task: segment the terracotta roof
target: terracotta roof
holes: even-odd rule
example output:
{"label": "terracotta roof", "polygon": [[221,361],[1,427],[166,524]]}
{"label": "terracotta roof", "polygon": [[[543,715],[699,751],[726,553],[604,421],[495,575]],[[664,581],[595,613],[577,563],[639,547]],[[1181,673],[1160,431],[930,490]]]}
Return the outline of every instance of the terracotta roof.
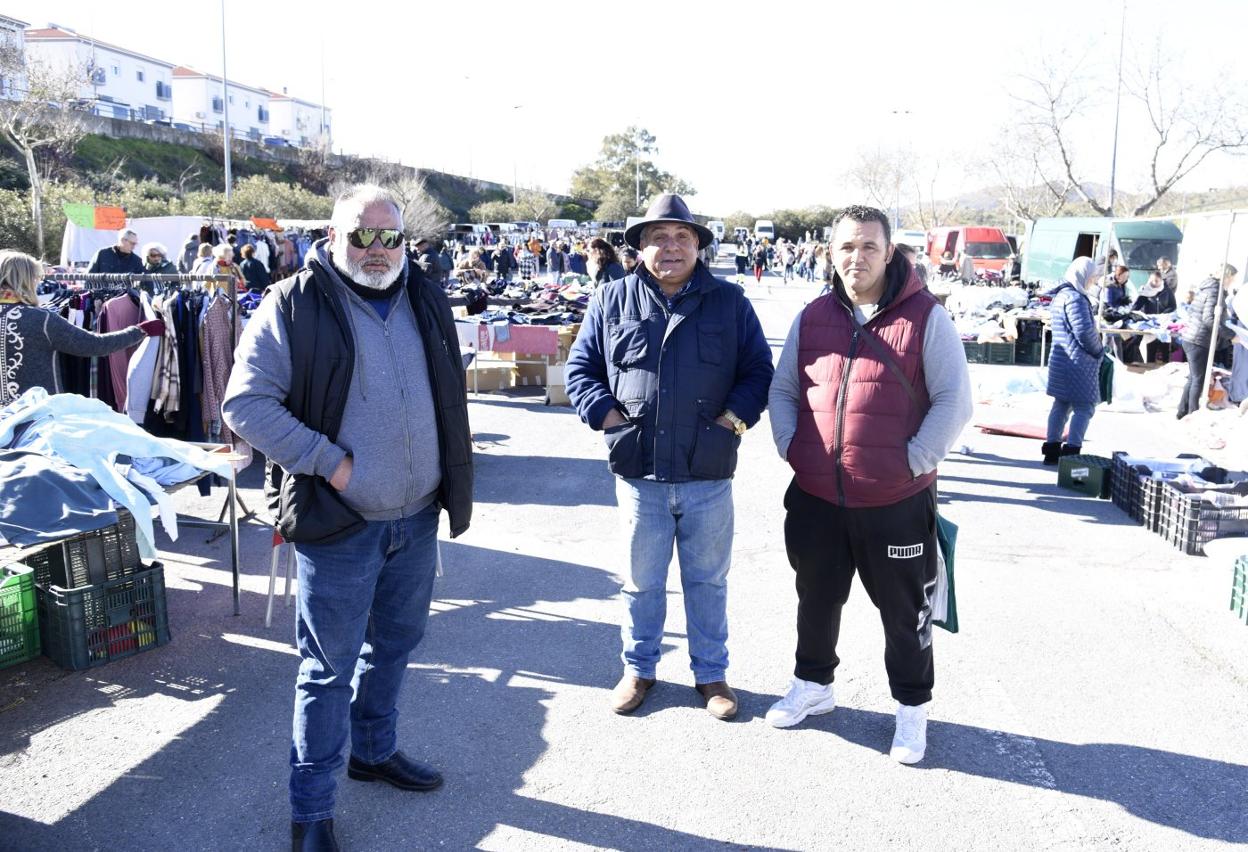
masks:
{"label": "terracotta roof", "polygon": [[172,67],[173,63],[136,52],[132,50],[107,43],[76,32],[70,32],[56,28],[27,29],[25,36],[26,42],[71,40],[128,55],[150,62]]}

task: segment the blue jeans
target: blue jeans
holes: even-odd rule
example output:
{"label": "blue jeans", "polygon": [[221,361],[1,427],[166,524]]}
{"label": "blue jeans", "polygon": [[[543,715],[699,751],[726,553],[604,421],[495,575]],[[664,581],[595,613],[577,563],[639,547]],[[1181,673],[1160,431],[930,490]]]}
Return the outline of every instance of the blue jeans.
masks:
{"label": "blue jeans", "polygon": [[1047,442],[1060,442],[1067,418],[1071,419],[1066,443],[1071,446],[1082,446],[1087,429],[1096,407],[1094,403],[1075,403],[1054,399],[1048,420],[1047,431]]}
{"label": "blue jeans", "polygon": [[438,508],[435,504],[410,517],[394,521],[367,522],[361,531],[329,544],[297,544],[298,596],[296,639],[302,659],[296,684],[291,755],[290,797],[293,821],[304,822],[333,817],[336,774],[343,764],[342,752],[350,734],[351,754],[366,763],[382,763],[396,752],[397,701],[409,655],[421,640],[427,622],[436,566]]}
{"label": "blue jeans", "polygon": [[727,665],[727,576],[730,565],[733,530],[733,508],[731,480],[699,480],[676,483],[616,478],[616,492],[622,534],[628,557],[622,594],[626,605],[626,618],[622,626],[623,660],[627,672],[642,678],[654,678],[660,654],[667,603],[666,580],[675,542],[683,589],[691,667],[697,684],[724,681]]}

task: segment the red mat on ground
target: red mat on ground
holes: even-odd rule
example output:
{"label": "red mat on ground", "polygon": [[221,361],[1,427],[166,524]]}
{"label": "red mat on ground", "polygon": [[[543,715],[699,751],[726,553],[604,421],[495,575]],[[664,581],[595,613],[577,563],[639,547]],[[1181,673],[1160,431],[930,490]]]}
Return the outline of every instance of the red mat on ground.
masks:
{"label": "red mat on ground", "polygon": [[1043,441],[1047,439],[1047,430],[1045,426],[1022,422],[1014,422],[1012,423],[989,424],[985,423],[975,424],[980,431],[988,434],[1014,436],[1034,439]]}

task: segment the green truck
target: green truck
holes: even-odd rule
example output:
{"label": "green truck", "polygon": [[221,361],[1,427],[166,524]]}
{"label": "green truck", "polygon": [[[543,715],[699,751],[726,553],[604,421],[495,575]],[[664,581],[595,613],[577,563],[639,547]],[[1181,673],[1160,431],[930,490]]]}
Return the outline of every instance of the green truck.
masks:
{"label": "green truck", "polygon": [[1023,252],[1021,274],[1023,281],[1053,284],[1062,279],[1069,264],[1077,257],[1088,256],[1102,263],[1111,248],[1117,251],[1120,264],[1130,268],[1130,295],[1133,299],[1160,257],[1167,256],[1176,267],[1179,263],[1179,249],[1184,235],[1174,223],[1163,221],[1080,217],[1037,219],[1029,226]]}

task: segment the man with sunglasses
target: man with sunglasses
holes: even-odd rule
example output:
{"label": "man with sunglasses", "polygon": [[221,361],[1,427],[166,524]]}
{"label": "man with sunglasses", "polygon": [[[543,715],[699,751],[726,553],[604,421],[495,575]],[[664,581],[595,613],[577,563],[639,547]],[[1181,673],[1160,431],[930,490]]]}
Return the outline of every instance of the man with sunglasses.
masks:
{"label": "man with sunglasses", "polygon": [[138,243],[138,237],[135,231],[128,228],[123,228],[117,232],[117,244],[99,250],[89,268],[87,273],[122,274],[141,274],[144,270],[143,260],[134,251]]}
{"label": "man with sunglasses", "polygon": [[400,752],[396,741],[397,703],[408,658],[425,630],[435,573],[439,512],[447,509],[452,537],[468,529],[472,502],[472,455],[462,363],[449,304],[441,289],[405,257],[401,208],[393,195],[377,186],[360,186],[336,200],[328,238],[315,243],[302,270],[275,287],[253,315],[240,342],[223,409],[227,424],[275,464],[269,481],[278,485],[277,531],[295,546],[299,576],[296,638],[302,660],[297,680],[291,760],[292,845],[295,850],[337,849],[332,821],[337,773],[348,740],[351,748],[347,776],[358,781],[384,781],[402,790],[428,791],[443,783],[439,771]]}

